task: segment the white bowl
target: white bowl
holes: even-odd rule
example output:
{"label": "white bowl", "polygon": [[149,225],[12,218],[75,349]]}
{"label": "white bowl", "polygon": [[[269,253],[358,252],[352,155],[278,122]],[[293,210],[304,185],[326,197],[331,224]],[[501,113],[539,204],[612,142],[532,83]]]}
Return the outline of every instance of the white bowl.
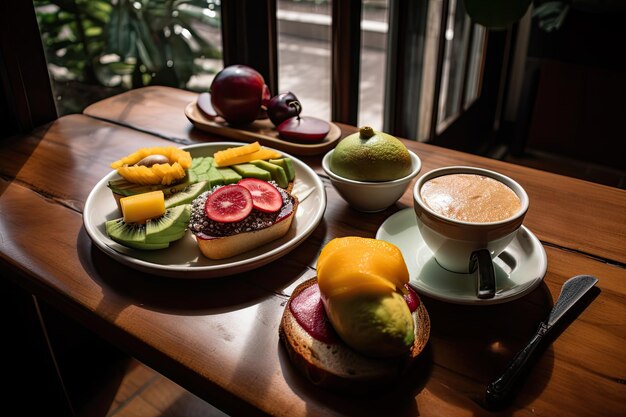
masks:
{"label": "white bowl", "polygon": [[334,150],[330,150],[324,157],[322,161],[322,168],[330,179],[331,183],[340,195],[350,206],[359,211],[370,213],[382,211],[395,203],[404,193],[407,189],[412,179],[416,177],[421,168],[421,160],[415,153],[409,151],[412,164],[412,170],[410,174],[402,178],[389,181],[372,182],[351,180],[338,175],[331,171],[329,165],[330,158]]}

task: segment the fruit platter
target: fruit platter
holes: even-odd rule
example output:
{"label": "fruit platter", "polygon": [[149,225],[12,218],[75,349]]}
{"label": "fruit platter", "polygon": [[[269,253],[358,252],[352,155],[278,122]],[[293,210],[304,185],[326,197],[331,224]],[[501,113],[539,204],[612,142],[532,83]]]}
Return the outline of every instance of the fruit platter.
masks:
{"label": "fruit platter", "polygon": [[[83,218],[86,231],[96,246],[106,254],[121,263],[143,272],[177,278],[209,278],[230,275],[257,268],[283,256],[303,242],[313,231],[322,219],[326,206],[326,194],[320,179],[311,168],[290,154],[267,147],[261,147],[259,143],[216,142],[177,148],[171,146],[161,148],[160,155],[144,155],[148,149],[142,149],[111,164],[115,169],[98,182],[87,198]],[[258,218],[271,217],[272,212],[280,213],[277,223],[285,224],[282,233],[260,242],[256,236],[252,240],[243,232],[240,240],[205,236],[208,232],[200,226],[190,227],[198,216],[211,218],[208,222],[224,223],[231,227],[248,215],[256,214]],[[165,187],[157,183],[177,175],[182,178]],[[252,246],[239,254],[245,241],[256,241],[257,246]],[[158,159],[164,157],[175,162],[163,165]],[[230,206],[236,201],[237,211],[223,209]],[[280,217],[292,217],[287,225]],[[154,182],[154,172],[158,173],[159,179]],[[129,158],[134,158],[136,163],[128,164]]]}
{"label": "fruit platter", "polygon": [[196,128],[207,132],[243,142],[258,142],[262,145],[271,147],[299,156],[308,156],[321,154],[334,147],[341,136],[341,131],[337,125],[318,118],[307,115],[303,105],[293,92],[287,91],[272,96],[263,78],[255,69],[242,65],[234,65],[225,68],[217,74],[211,85],[210,91],[199,94],[197,100],[188,104],[185,109],[185,115]]}

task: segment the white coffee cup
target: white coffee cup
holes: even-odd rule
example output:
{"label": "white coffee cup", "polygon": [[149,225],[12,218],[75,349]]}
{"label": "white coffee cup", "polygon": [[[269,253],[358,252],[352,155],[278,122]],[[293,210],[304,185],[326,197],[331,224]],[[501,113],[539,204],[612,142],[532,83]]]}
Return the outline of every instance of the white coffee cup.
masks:
{"label": "white coffee cup", "polygon": [[[529,201],[527,193],[517,182],[506,176],[496,172],[480,168],[463,166],[452,166],[433,170],[426,173],[416,181],[413,192],[414,208],[417,218],[417,224],[424,242],[433,253],[436,260],[442,267],[450,271],[461,273],[469,273],[473,271],[477,261],[493,271],[493,266],[491,260],[498,256],[509,244],[513,239],[521,226],[528,209]],[[494,179],[505,185],[513,191],[520,201],[520,208],[511,216],[502,220],[482,222],[470,222],[447,217],[434,211],[422,198],[422,187],[430,180],[441,176],[454,174],[473,174]],[[493,295],[482,294],[486,298]]]}

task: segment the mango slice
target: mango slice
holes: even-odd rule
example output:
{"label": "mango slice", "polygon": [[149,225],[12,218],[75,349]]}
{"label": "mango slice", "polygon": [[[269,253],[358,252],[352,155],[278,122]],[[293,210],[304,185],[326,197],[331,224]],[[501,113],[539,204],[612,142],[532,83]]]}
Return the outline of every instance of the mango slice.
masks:
{"label": "mango slice", "polygon": [[256,160],[266,160],[279,158],[283,155],[270,149],[261,147],[258,142],[255,142],[250,144],[238,147],[230,148],[214,153],[214,161],[217,167],[223,167],[250,162]]}
{"label": "mango slice", "polygon": [[[172,146],[160,147],[142,148],[131,154],[112,163],[111,167],[117,170],[122,177],[131,183],[143,185],[169,185],[178,180],[183,178],[186,174],[186,169],[190,168],[192,164],[192,159],[190,153]],[[150,166],[136,165],[139,162],[152,155],[166,157],[169,163],[158,163]]]}
{"label": "mango slice", "polygon": [[320,254],[317,264],[318,281],[321,293],[329,299],[338,296],[350,296],[366,294],[382,294],[397,291],[402,291],[403,286],[409,281],[409,274],[401,252],[396,246],[380,240],[357,237],[335,238],[327,244]]}
{"label": "mango slice", "polygon": [[214,154],[215,159],[218,164],[229,159],[252,153],[257,151],[261,149],[259,142],[254,142],[249,144],[241,146],[229,148],[219,151]]}
{"label": "mango slice", "polygon": [[146,220],[160,216],[165,213],[165,208],[164,193],[161,191],[154,191],[121,198],[120,203],[123,215],[123,221],[127,223],[145,223]]}

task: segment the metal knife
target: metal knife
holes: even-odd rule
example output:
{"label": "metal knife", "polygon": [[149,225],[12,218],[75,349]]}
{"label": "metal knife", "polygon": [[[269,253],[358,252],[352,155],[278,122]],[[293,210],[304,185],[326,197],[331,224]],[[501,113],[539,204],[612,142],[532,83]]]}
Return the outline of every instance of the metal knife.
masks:
{"label": "metal knife", "polygon": [[561,292],[546,321],[540,323],[539,328],[529,342],[512,360],[503,374],[488,385],[486,390],[485,401],[488,406],[495,407],[502,405],[510,398],[513,389],[529,364],[530,360],[543,338],[565,313],[581,299],[585,293],[589,290],[597,283],[598,279],[589,275],[578,275],[567,280],[562,287]]}

